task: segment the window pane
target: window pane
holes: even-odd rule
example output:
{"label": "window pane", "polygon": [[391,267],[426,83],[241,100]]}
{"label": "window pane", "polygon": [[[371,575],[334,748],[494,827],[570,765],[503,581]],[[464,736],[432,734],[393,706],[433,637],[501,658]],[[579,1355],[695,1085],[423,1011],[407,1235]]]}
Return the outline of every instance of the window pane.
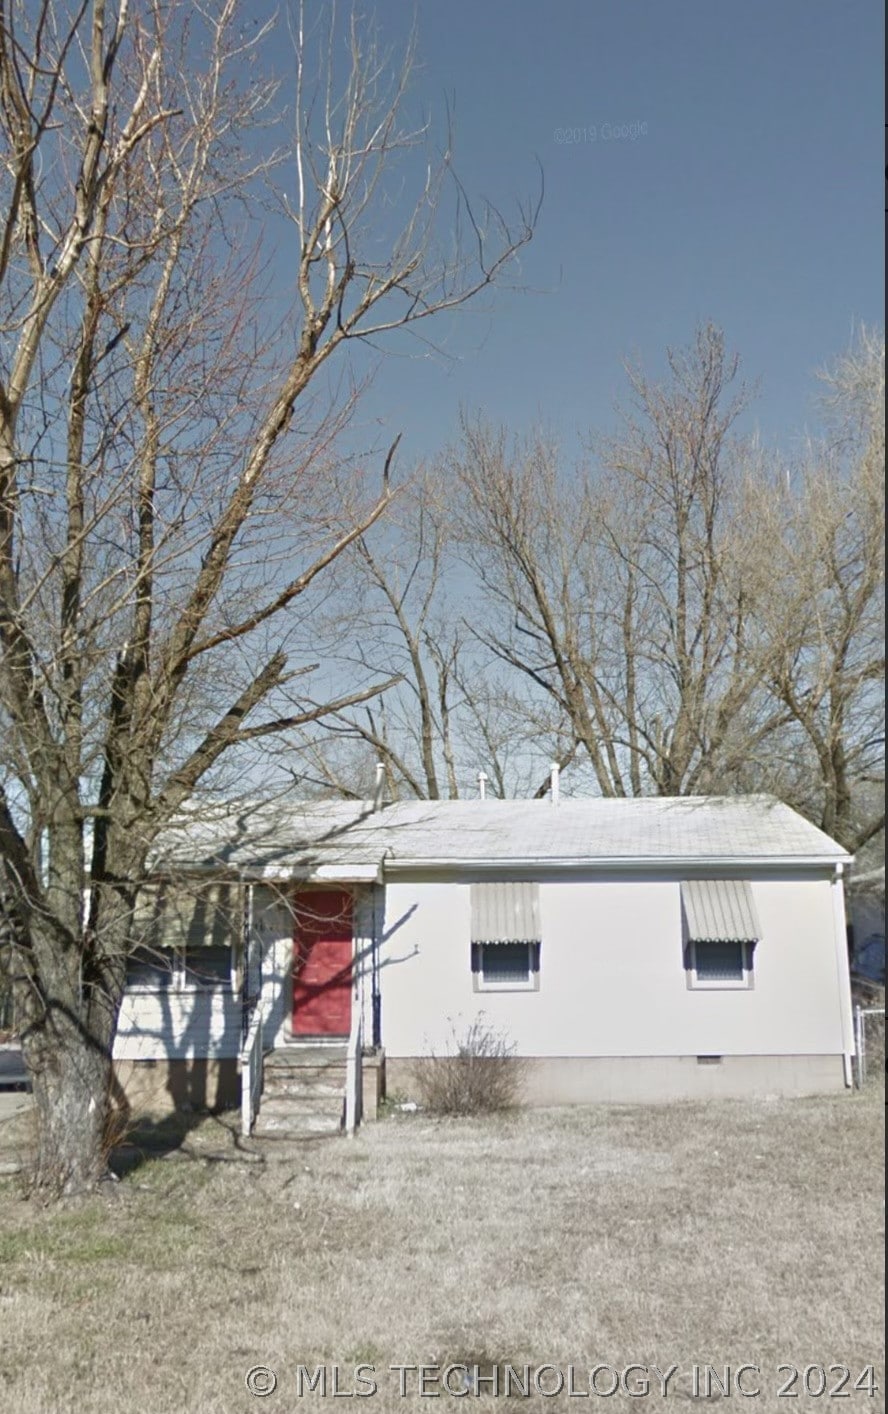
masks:
{"label": "window pane", "polygon": [[507,944],[484,945],[482,951],[483,977],[486,982],[527,982],[529,974],[529,946],[525,943],[505,943]]}
{"label": "window pane", "polygon": [[713,981],[744,981],[744,944],[740,942],[710,942],[696,941],[695,946],[695,956],[697,976],[700,980]]}
{"label": "window pane", "polygon": [[184,953],[185,981],[187,985],[207,985],[223,983],[227,986],[230,982],[231,960],[231,949],[227,946],[206,945],[186,948]]}
{"label": "window pane", "polygon": [[172,986],[173,976],[174,954],[170,952],[139,948],[128,958],[126,980],[128,986],[150,987],[160,990],[168,989]]}

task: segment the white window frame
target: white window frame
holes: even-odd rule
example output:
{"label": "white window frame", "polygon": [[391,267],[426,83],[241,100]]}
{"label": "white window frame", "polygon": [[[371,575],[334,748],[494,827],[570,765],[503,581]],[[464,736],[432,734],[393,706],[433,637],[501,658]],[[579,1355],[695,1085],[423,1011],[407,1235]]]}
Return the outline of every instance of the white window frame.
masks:
{"label": "white window frame", "polygon": [[[474,990],[478,992],[533,992],[539,990],[540,967],[533,967],[534,957],[533,949],[541,947],[538,942],[524,941],[517,941],[511,945],[494,942],[476,942],[472,946],[478,948],[479,968],[472,971]],[[484,972],[485,949],[494,950],[505,945],[522,946],[526,949],[527,967],[524,979],[488,980]]]}
{"label": "white window frame", "polygon": [[[707,941],[690,939],[687,944],[687,982],[689,989],[696,990],[717,991],[722,990],[743,991],[752,990],[754,986],[754,967],[753,956],[755,943],[749,940],[734,940],[733,945],[741,947],[743,977],[735,979],[700,977],[696,967],[697,956],[696,952],[698,941]],[[718,941],[714,946],[729,947],[733,944],[728,941]]]}

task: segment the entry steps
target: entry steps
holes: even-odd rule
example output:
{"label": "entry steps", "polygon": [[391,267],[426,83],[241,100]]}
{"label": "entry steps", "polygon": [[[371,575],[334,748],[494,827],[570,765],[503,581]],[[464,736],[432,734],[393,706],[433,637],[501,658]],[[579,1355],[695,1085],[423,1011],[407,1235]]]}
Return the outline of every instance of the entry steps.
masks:
{"label": "entry steps", "polygon": [[258,1137],[294,1137],[339,1133],[344,1125],[347,1060],[347,1045],[330,1044],[311,1046],[296,1045],[272,1051],[264,1057],[263,1089],[252,1133]]}

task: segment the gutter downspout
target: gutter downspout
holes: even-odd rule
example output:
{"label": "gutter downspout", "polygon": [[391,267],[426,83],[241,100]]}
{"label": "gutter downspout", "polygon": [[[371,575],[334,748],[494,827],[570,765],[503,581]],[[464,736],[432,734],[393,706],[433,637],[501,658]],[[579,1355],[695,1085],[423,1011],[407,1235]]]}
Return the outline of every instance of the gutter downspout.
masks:
{"label": "gutter downspout", "polygon": [[844,864],[838,861],[830,884],[832,895],[835,950],[839,990],[843,1056],[843,1070],[845,1086],[849,1089],[853,1088],[853,1059],[856,1052],[854,1037],[854,1028],[852,1007],[843,884]]}

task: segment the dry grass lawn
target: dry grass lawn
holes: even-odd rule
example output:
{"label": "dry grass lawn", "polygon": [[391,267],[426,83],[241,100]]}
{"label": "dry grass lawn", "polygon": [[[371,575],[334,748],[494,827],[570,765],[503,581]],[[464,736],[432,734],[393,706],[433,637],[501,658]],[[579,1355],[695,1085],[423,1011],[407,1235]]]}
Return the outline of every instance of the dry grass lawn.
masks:
{"label": "dry grass lawn", "polygon": [[[592,1366],[677,1365],[665,1408],[692,1404],[692,1364],[757,1364],[762,1394],[742,1407],[770,1410],[837,1407],[827,1396],[778,1400],[779,1366],[848,1365],[853,1377],[875,1362],[881,1391],[873,1398],[858,1390],[838,1409],[884,1409],[882,1302],[882,1099],[875,1085],[866,1094],[793,1102],[735,1102],[521,1112],[491,1121],[432,1121],[420,1115],[395,1117],[364,1129],[358,1137],[241,1149],[219,1121],[207,1121],[188,1136],[186,1156],[149,1159],[97,1197],[45,1212],[22,1200],[14,1178],[0,1182],[0,1408],[14,1414],[180,1414],[323,1408],[331,1399],[332,1366],[348,1391],[358,1364],[374,1365],[378,1393],[357,1405],[373,1414],[425,1407],[412,1371],[402,1399],[393,1365],[499,1364],[558,1367],[538,1377],[546,1389],[573,1365],[575,1390],[586,1393]],[[481,1385],[484,1408],[625,1410],[663,1405],[654,1376],[649,1398],[504,1397]],[[245,1389],[245,1372],[261,1363],[277,1372],[277,1391],[261,1400]],[[327,1395],[297,1393],[298,1366],[327,1365]],[[468,1408],[446,1393],[435,1407]]]}

